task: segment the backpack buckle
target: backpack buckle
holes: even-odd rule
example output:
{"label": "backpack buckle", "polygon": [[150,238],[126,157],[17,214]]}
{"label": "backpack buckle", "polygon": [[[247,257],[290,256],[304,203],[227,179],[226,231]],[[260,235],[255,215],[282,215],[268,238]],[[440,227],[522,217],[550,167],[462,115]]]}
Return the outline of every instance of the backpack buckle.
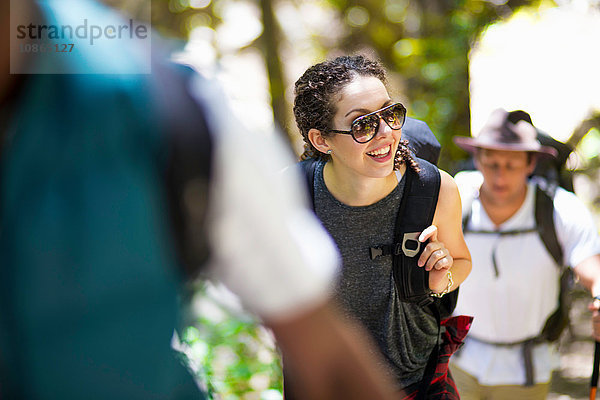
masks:
{"label": "backpack buckle", "polygon": [[373,260],[378,257],[383,255],[383,249],[380,247],[370,247],[369,249],[370,253],[370,257],[372,261]]}
{"label": "backpack buckle", "polygon": [[418,239],[420,232],[411,232],[409,233],[404,233],[402,243],[402,252],[408,257],[415,257],[419,253],[420,249],[421,243]]}

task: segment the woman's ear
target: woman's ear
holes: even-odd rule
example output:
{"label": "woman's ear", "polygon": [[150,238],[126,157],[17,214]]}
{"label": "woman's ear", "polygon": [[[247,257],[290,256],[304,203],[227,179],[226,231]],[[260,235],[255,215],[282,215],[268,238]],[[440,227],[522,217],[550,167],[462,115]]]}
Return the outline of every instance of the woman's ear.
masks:
{"label": "woman's ear", "polygon": [[320,130],[312,128],[308,132],[308,138],[315,149],[322,153],[326,154],[328,150],[332,150],[330,146]]}

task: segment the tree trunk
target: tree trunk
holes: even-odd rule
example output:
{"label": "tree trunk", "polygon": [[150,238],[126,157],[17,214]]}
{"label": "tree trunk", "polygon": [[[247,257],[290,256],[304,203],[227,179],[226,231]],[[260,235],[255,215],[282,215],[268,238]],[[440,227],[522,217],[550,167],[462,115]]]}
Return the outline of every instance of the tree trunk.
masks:
{"label": "tree trunk", "polygon": [[262,50],[266,65],[271,99],[271,103],[275,125],[281,134],[291,143],[291,138],[285,129],[287,112],[286,113],[287,105],[285,99],[285,88],[284,75],[279,52],[279,39],[282,35],[276,20],[272,0],[260,0],[260,5],[262,13],[263,25],[264,29],[260,40]]}

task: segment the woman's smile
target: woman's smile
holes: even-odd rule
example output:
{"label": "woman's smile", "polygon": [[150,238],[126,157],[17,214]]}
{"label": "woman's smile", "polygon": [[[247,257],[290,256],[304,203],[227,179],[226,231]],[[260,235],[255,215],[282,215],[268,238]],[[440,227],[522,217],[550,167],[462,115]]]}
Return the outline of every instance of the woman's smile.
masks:
{"label": "woman's smile", "polygon": [[391,148],[392,148],[391,144],[389,144],[366,153],[367,155],[375,161],[380,162],[385,162],[391,159],[392,154]]}

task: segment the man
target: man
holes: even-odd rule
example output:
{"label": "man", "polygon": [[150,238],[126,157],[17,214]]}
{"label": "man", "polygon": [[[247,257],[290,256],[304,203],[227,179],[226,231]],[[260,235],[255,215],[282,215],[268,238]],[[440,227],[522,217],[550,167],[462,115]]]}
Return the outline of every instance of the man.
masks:
{"label": "man", "polygon": [[[282,146],[246,133],[208,82],[166,63],[155,49],[151,75],[107,73],[105,68],[119,59],[133,66],[146,60],[126,42],[110,41],[107,54],[74,38],[73,55],[9,53],[8,40],[17,33],[9,29],[13,11],[4,0],[0,6],[1,25],[5,31],[0,43],[0,375],[0,397],[26,399],[198,399],[205,398],[186,369],[178,361],[170,345],[179,310],[177,301],[184,279],[202,269],[222,280],[272,329],[285,357],[294,365],[306,399],[385,399],[391,388],[364,333],[353,324],[341,319],[329,300],[339,258],[334,247],[306,205],[299,201],[303,184],[296,175],[277,182],[275,171],[290,162]],[[31,19],[46,26],[75,26],[83,20],[114,27],[122,23],[115,14],[94,1],[26,1],[19,1],[19,20]],[[41,47],[35,48],[53,51],[52,38]]]}
{"label": "man", "polygon": [[[477,171],[457,173],[456,179],[461,195],[465,225],[465,237],[473,258],[472,275],[461,287],[456,313],[474,316],[474,321],[463,347],[453,360],[451,368],[462,399],[544,399],[547,394],[552,370],[556,368],[558,359],[553,344],[539,338],[548,317],[557,309],[561,269],[547,249],[536,228],[536,199],[543,194],[537,191],[538,181],[529,179],[540,157],[551,157],[555,149],[542,146],[536,138],[536,129],[528,122],[513,117],[523,114],[499,109],[494,111],[476,138],[454,137],[456,144],[473,154]],[[600,316],[598,312],[600,289],[600,240],[591,215],[575,195],[559,187],[550,198],[550,210],[556,233],[565,264],[572,267],[581,284],[589,290],[595,299],[590,307],[593,311],[594,337],[600,339]]]}

